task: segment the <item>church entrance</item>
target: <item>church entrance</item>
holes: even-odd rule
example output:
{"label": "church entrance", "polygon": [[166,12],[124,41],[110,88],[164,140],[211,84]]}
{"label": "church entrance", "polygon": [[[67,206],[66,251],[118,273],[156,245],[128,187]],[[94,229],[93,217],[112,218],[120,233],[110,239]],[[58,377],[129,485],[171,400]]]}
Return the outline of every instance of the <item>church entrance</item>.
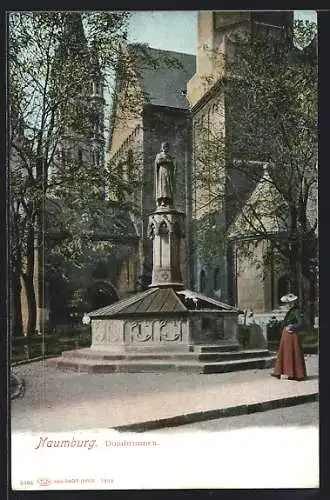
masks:
{"label": "church entrance", "polygon": [[91,310],[95,310],[109,305],[119,300],[118,294],[115,288],[110,282],[101,280],[103,281],[98,281],[93,283],[88,289],[87,298],[88,296],[88,303]]}

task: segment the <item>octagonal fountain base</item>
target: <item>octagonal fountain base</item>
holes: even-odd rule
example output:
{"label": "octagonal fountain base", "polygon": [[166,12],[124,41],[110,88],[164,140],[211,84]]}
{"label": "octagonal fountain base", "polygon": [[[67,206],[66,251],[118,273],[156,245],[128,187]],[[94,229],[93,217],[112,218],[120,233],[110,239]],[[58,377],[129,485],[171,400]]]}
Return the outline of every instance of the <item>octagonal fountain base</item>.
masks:
{"label": "octagonal fountain base", "polygon": [[275,359],[267,349],[241,349],[237,339],[237,326],[238,310],[233,307],[192,291],[167,287],[152,287],[150,289],[90,313],[92,334],[92,344],[90,348],[63,352],[62,356],[51,361],[59,369],[96,373],[133,372],[161,372],[176,371],[194,373],[219,373],[238,370],[271,367]]}

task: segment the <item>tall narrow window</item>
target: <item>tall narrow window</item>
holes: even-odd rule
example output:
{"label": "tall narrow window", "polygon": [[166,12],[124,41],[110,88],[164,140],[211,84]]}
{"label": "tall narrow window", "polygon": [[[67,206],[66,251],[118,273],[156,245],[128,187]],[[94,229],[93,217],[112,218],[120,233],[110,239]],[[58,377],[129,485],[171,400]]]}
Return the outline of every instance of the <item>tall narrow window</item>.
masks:
{"label": "tall narrow window", "polygon": [[62,148],[60,151],[60,163],[62,168],[64,168],[66,164],[66,153],[64,149]]}
{"label": "tall narrow window", "polygon": [[204,270],[201,270],[200,275],[200,292],[204,293],[206,286],[206,274]]}
{"label": "tall narrow window", "polygon": [[130,262],[128,259],[126,262],[126,267],[127,281],[128,285],[130,282]]}
{"label": "tall narrow window", "polygon": [[118,161],[116,168],[116,174],[117,172],[116,178],[117,176],[116,194],[118,199],[121,199],[123,196],[123,173],[124,175],[123,163],[122,161]]}
{"label": "tall narrow window", "polygon": [[95,151],[95,164],[97,167],[100,166],[100,152],[97,148]]}
{"label": "tall narrow window", "polygon": [[214,290],[220,290],[221,281],[220,268],[216,268],[214,272],[214,282],[213,286]]}
{"label": "tall narrow window", "polygon": [[210,137],[211,121],[211,109],[209,109],[207,115],[207,141],[209,144]]}
{"label": "tall narrow window", "polygon": [[71,165],[72,163],[72,153],[70,149],[68,149],[66,153],[66,161],[67,165]]}
{"label": "tall narrow window", "polygon": [[78,163],[79,167],[81,167],[83,162],[82,159],[83,157],[82,152],[82,151],[79,147],[78,154]]}
{"label": "tall narrow window", "polygon": [[277,296],[278,304],[281,304],[281,297],[289,293],[292,293],[290,276],[288,275],[283,275],[278,279],[277,286]]}
{"label": "tall narrow window", "polygon": [[202,115],[200,119],[200,131],[203,132],[204,128],[204,116]]}

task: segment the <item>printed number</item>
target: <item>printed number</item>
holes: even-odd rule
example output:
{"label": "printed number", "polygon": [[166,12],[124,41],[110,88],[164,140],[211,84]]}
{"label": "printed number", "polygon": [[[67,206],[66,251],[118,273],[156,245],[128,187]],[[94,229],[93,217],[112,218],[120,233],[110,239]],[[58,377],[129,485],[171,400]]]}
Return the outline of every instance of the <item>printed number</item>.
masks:
{"label": "printed number", "polygon": [[21,480],[20,483],[22,485],[33,485],[33,481],[25,480]]}

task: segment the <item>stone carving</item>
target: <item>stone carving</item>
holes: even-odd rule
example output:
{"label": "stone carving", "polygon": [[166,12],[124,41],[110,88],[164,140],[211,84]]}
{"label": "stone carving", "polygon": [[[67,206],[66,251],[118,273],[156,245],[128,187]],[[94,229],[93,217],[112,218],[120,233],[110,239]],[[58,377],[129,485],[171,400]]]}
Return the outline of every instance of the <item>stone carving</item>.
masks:
{"label": "stone carving", "polygon": [[177,341],[182,340],[182,334],[181,323],[180,321],[166,320],[161,320],[160,323],[159,327],[160,331],[160,340],[162,341],[173,342]]}
{"label": "stone carving", "polygon": [[123,340],[122,324],[121,320],[120,322],[113,320],[108,322],[107,327],[107,335],[108,343],[113,343],[122,342]]}
{"label": "stone carving", "polygon": [[169,226],[165,220],[163,220],[158,226],[158,234],[160,235],[164,235],[169,234]]}
{"label": "stone carving", "polygon": [[155,162],[155,195],[157,207],[169,207],[173,206],[174,200],[174,186],[175,166],[173,157],[169,153],[169,143],[163,141],[160,152],[156,155]]}
{"label": "stone carving", "polygon": [[151,324],[147,322],[141,322],[135,321],[133,322],[127,322],[127,326],[130,332],[131,343],[132,342],[147,342],[153,339],[153,333],[152,324]]}
{"label": "stone carving", "polygon": [[123,324],[121,320],[109,320],[105,321],[99,320],[93,320],[92,325],[92,336],[94,345],[105,344],[103,345],[118,343],[123,343]]}
{"label": "stone carving", "polygon": [[107,334],[106,329],[105,321],[95,320],[92,322],[92,327],[93,343],[98,344],[102,344],[106,343]]}
{"label": "stone carving", "polygon": [[175,215],[171,214],[162,213],[158,214],[156,213],[150,216],[149,215],[149,220],[147,232],[148,238],[153,239],[156,235],[167,234],[175,234],[179,238],[184,238],[185,234],[184,227],[184,222],[183,217],[176,214]]}
{"label": "stone carving", "polygon": [[154,217],[152,216],[150,216],[147,230],[147,237],[150,239],[154,239],[155,234],[155,230],[156,222]]}

